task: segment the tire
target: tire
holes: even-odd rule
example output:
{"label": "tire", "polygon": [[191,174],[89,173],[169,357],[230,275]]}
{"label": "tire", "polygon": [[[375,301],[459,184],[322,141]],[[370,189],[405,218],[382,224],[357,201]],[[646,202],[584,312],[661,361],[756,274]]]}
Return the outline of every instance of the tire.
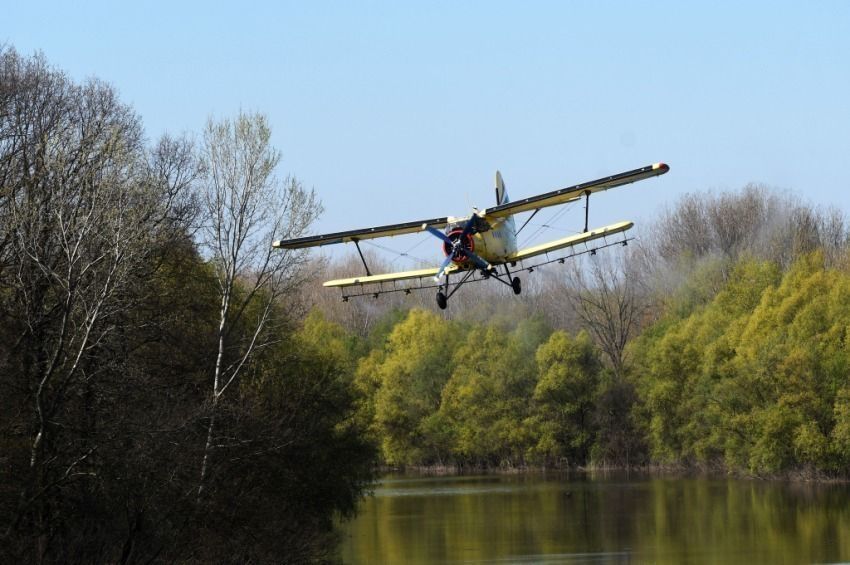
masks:
{"label": "tire", "polygon": [[517,277],[513,277],[511,282],[511,286],[515,295],[519,295],[521,292],[521,280]]}
{"label": "tire", "polygon": [[441,291],[438,291],[436,295],[436,299],[438,307],[443,310],[447,308],[447,298],[445,294]]}

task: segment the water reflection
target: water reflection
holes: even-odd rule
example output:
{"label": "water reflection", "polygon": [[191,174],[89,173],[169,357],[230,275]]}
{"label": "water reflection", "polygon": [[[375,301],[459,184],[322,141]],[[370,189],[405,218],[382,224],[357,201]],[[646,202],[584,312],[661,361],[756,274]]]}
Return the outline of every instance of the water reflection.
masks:
{"label": "water reflection", "polygon": [[517,475],[474,477],[387,477],[365,501],[360,515],[345,527],[342,556],[345,563],[752,563],[794,563],[835,562],[850,559],[850,486],[795,484],[734,480],[684,479],[605,475]]}

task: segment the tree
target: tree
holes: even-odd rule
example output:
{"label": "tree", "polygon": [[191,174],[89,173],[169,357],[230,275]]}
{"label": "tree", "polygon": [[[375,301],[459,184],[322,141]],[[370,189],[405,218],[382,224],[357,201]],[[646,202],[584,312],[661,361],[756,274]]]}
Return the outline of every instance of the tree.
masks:
{"label": "tree", "polygon": [[[40,55],[26,60],[9,48],[0,51],[0,297],[4,344],[1,350],[3,432],[13,438],[7,456],[9,474],[17,488],[17,500],[0,534],[5,540],[19,533],[32,536],[34,547],[21,546],[19,555],[40,559],[71,559],[79,531],[73,528],[74,509],[95,499],[94,493],[106,489],[109,480],[101,457],[127,438],[125,429],[114,425],[122,416],[104,410],[118,393],[114,377],[128,366],[119,346],[134,326],[124,326],[125,314],[146,300],[147,283],[158,268],[162,249],[180,241],[193,217],[190,190],[196,172],[189,142],[165,138],[152,151],[145,148],[140,121],[108,85],[93,79],[79,86],[48,66]],[[100,517],[86,516],[87,524],[95,524]]]}
{"label": "tree", "polygon": [[[367,441],[356,417],[349,335],[314,311],[297,330],[280,335],[280,339],[255,353],[249,367],[241,376],[238,392],[220,405],[218,425],[227,447],[218,448],[213,481],[211,476],[204,493],[204,515],[197,520],[195,559],[201,562],[218,562],[227,556],[244,561],[298,563],[331,561],[335,548],[334,518],[352,516],[361,495],[373,478],[376,448]],[[274,315],[286,314],[278,308]]]}
{"label": "tree", "polygon": [[208,253],[217,281],[220,300],[217,349],[214,363],[212,388],[209,401],[207,432],[198,488],[198,498],[202,494],[216,443],[215,430],[217,413],[222,396],[238,378],[254,352],[270,343],[275,337],[268,325],[274,305],[297,286],[305,275],[306,255],[303,250],[276,250],[271,247],[272,240],[302,236],[321,212],[321,206],[312,190],[305,190],[297,179],[288,176],[281,183],[274,175],[280,159],[280,153],[270,145],[271,133],[266,116],[240,112],[234,120],[208,121],[203,138],[202,159],[206,173],[201,196],[204,223],[202,231],[203,246]]}
{"label": "tree", "polygon": [[469,329],[453,357],[451,378],[444,386],[439,414],[451,440],[452,450],[457,462],[488,466],[497,465],[512,467],[523,465],[530,440],[524,423],[529,415],[530,407],[529,398],[534,390],[536,375],[534,364],[528,361],[539,344],[533,340],[544,338],[543,332],[511,333],[493,323],[487,325],[479,324]]}
{"label": "tree", "polygon": [[748,255],[773,261],[787,269],[795,259],[818,248],[822,248],[829,262],[837,260],[847,242],[848,234],[844,215],[835,209],[817,210],[803,203],[795,195],[772,190],[760,185],[751,184],[736,192],[685,194],[674,208],[663,213],[645,237],[646,247],[662,263],[692,267],[694,263],[711,256],[727,259],[730,267],[742,256]]}
{"label": "tree", "polygon": [[371,356],[359,365],[357,379],[362,389],[373,389],[375,428],[381,436],[384,461],[391,464],[412,464],[431,463],[438,455],[430,450],[421,426],[439,409],[442,390],[451,372],[451,360],[462,330],[456,323],[443,321],[435,314],[429,311],[414,309],[391,332],[381,354]]}
{"label": "tree", "polygon": [[530,423],[537,443],[532,449],[533,454],[549,462],[558,462],[563,458],[573,464],[586,464],[595,436],[594,414],[597,391],[600,384],[601,363],[598,352],[587,333],[583,331],[574,338],[558,330],[537,350],[536,357],[539,377],[533,393],[534,407]]}
{"label": "tree", "polygon": [[589,332],[593,335],[610,364],[616,379],[622,379],[625,371],[625,352],[628,341],[639,329],[642,317],[648,306],[642,287],[640,274],[633,269],[627,259],[612,260],[606,256],[594,256],[584,265],[577,261],[567,276],[573,291],[568,294],[571,303]]}
{"label": "tree", "polygon": [[[313,315],[297,330],[301,306],[290,292],[305,274],[303,255],[273,254],[270,240],[301,233],[319,209],[314,197],[291,178],[281,185],[265,174],[278,157],[261,149],[268,144],[267,126],[254,116],[229,136],[211,127],[202,168],[192,142],[167,136],[148,147],[138,117],[118,99],[112,88],[95,79],[77,85],[38,56],[27,59],[0,47],[0,562],[309,561],[328,557],[333,548],[333,516],[350,514],[372,474],[374,451],[354,415],[356,396],[351,380],[357,341],[338,327]],[[205,204],[205,231],[207,248],[196,242],[199,205]],[[197,191],[200,173],[213,177],[221,190]],[[206,480],[199,486],[199,465],[209,455]],[[213,368],[217,368],[215,396],[206,391]],[[280,190],[267,198],[260,188]]]}

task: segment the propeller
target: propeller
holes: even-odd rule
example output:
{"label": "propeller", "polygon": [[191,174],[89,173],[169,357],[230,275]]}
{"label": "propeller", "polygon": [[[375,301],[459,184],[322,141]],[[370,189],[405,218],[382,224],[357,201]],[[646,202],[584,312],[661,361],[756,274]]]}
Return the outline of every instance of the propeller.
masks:
{"label": "propeller", "polygon": [[491,269],[491,265],[472,251],[471,246],[465,246],[464,244],[468,239],[475,227],[477,217],[474,213],[466,223],[462,231],[458,235],[455,231],[456,237],[451,238],[442,232],[430,226],[424,226],[424,229],[444,242],[444,248],[447,254],[446,258],[440,266],[434,280],[438,283],[446,272],[452,262],[461,262],[466,259],[470,260],[479,268],[485,270]]}
{"label": "propeller", "polygon": [[450,255],[445,258],[445,259],[441,265],[437,273],[434,277],[435,282],[439,282],[452,262],[452,256]]}

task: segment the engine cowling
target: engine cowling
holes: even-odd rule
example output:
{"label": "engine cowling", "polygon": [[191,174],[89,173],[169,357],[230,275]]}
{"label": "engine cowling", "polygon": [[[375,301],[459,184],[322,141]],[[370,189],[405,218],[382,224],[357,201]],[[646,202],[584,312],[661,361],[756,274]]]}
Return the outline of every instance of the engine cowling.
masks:
{"label": "engine cowling", "polygon": [[459,264],[469,261],[469,258],[464,251],[474,252],[474,240],[471,233],[464,234],[464,229],[457,228],[447,233],[446,236],[451,242],[445,241],[443,244],[443,250],[446,257],[451,256],[452,262]]}

